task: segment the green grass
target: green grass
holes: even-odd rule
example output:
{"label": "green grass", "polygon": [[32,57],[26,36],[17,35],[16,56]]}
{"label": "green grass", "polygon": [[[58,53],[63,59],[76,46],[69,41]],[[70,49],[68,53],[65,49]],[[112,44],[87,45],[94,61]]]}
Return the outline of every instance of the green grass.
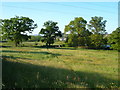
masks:
{"label": "green grass", "polygon": [[102,50],[82,49],[80,48],[76,49],[67,47],[61,48],[52,48],[48,49],[44,48],[32,47],[33,46],[30,44],[35,44],[31,42],[32,43],[26,43],[30,45],[32,46],[29,47],[3,47],[2,50],[2,56],[3,78],[3,88],[21,87],[26,88],[117,88],[119,87],[118,80],[118,52],[114,50]]}

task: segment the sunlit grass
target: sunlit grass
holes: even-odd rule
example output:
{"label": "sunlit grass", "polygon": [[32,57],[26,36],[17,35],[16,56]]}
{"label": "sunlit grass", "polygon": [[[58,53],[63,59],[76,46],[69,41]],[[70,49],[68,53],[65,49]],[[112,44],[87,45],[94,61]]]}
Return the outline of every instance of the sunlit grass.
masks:
{"label": "sunlit grass", "polygon": [[109,88],[113,87],[114,88],[118,87],[118,52],[113,50],[97,50],[85,49],[77,48],[79,49],[69,48],[49,48],[51,49],[32,47],[10,47],[8,48],[2,48],[3,64],[3,84],[7,87],[52,87],[59,88],[63,87],[68,88],[103,88],[107,87]]}

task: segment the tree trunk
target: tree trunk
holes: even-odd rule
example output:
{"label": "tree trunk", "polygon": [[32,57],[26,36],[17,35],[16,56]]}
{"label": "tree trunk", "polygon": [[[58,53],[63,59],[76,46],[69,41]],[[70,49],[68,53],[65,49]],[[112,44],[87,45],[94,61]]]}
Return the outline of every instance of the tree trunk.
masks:
{"label": "tree trunk", "polygon": [[15,46],[17,47],[19,43],[20,45],[20,42],[19,42],[15,42]]}
{"label": "tree trunk", "polygon": [[50,44],[49,42],[49,46],[50,48]]}
{"label": "tree trunk", "polygon": [[46,47],[48,50],[48,43],[46,43]]}
{"label": "tree trunk", "polygon": [[15,43],[15,47],[19,46],[18,45],[16,41]]}

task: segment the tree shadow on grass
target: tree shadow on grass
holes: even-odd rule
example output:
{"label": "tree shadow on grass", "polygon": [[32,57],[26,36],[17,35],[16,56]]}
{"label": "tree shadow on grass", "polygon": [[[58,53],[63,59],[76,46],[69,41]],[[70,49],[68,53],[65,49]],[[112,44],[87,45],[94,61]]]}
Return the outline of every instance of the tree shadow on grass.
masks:
{"label": "tree shadow on grass", "polygon": [[32,54],[42,54],[46,55],[50,54],[50,55],[54,56],[58,57],[56,56],[61,56],[61,54],[54,53],[42,51],[40,52],[32,52],[28,51],[30,52],[26,51],[19,51],[7,50],[2,50],[2,52],[13,53],[19,53]]}
{"label": "tree shadow on grass", "polygon": [[0,48],[10,48],[12,46],[0,46]]}
{"label": "tree shadow on grass", "polygon": [[48,66],[35,65],[27,63],[19,63],[6,60],[10,58],[4,58],[2,61],[2,77],[3,89],[6,88],[67,88],[73,85],[77,85],[82,86],[88,88],[97,88],[99,86],[109,88],[112,86],[115,87],[119,87],[118,82],[119,81],[108,78],[105,77],[100,74],[94,72],[90,72],[74,71],[66,69],[50,67]]}
{"label": "tree shadow on grass", "polygon": [[16,57],[12,55],[8,56],[4,55],[2,55],[2,59],[3,59],[7,58],[16,60],[20,59],[29,60],[33,60],[29,58]]}
{"label": "tree shadow on grass", "polygon": [[[66,48],[68,47],[60,47],[50,46],[52,47],[48,47],[48,49],[59,49],[63,50],[61,49],[70,50],[77,50],[79,48],[72,47]],[[40,49],[45,48],[47,47],[44,46],[32,46],[35,48],[42,48]]]}

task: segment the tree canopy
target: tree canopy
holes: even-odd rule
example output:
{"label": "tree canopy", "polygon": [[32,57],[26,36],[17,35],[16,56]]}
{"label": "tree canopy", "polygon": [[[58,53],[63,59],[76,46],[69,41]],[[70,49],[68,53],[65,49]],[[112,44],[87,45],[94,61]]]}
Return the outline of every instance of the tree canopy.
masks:
{"label": "tree canopy", "polygon": [[120,51],[120,27],[118,27],[115,31],[111,32],[113,33],[109,35],[111,36],[108,37],[108,43],[111,44],[111,48],[114,49],[115,49]]}
{"label": "tree canopy", "polygon": [[56,38],[57,37],[61,37],[62,35],[61,30],[60,32],[58,25],[57,27],[57,22],[50,21],[46,21],[48,22],[45,22],[43,26],[46,28],[42,28],[39,33],[40,35],[41,33],[42,38],[42,42],[45,42],[47,47],[54,43],[54,41]]}
{"label": "tree canopy", "polygon": [[28,33],[32,33],[32,32],[36,27],[37,29],[37,24],[34,24],[34,21],[31,19],[30,18],[21,16],[22,17],[17,16],[16,17],[8,19],[1,20],[2,32],[2,37],[8,39],[9,39],[15,43],[15,46],[19,46],[17,45],[19,44],[24,40],[29,40],[27,39],[31,37],[27,35],[27,31]]}
{"label": "tree canopy", "polygon": [[[66,33],[69,32],[70,33],[68,37],[68,44],[71,46],[83,46],[88,45],[88,42],[87,42],[89,38],[88,37],[90,36],[91,32],[88,31],[90,30],[86,29],[87,21],[85,20],[81,17],[79,17],[75,18],[72,22],[71,20],[69,24],[65,26],[64,32]],[[74,40],[75,39],[77,40]]]}
{"label": "tree canopy", "polygon": [[[68,25],[65,25],[64,34],[67,35],[66,38],[66,42],[67,46],[71,46],[75,47],[82,46],[86,46],[92,48],[103,48],[107,43],[107,41],[109,45],[110,44],[112,49],[116,49],[119,50],[120,40],[119,42],[120,36],[120,27],[119,27],[109,35],[107,35],[106,28],[105,30],[107,20],[103,20],[103,17],[93,16],[95,17],[91,17],[91,19],[87,25],[87,21],[82,17],[76,17],[74,20],[70,21]],[[18,17],[20,16],[15,16],[15,17],[8,19],[0,19],[0,30],[1,28],[0,35],[1,35],[0,38],[2,40],[10,40],[14,42],[15,44],[15,46],[17,46],[21,43],[26,40],[31,41],[37,41],[42,40],[40,41],[45,42],[47,47],[54,43],[56,39],[57,38],[62,37],[62,34],[57,25],[59,23],[51,21],[50,20],[45,22],[39,33],[41,35],[37,36],[32,36],[27,34],[30,33],[32,33],[35,28],[37,28],[37,24],[34,24],[34,21],[28,17],[22,17],[24,16]]]}
{"label": "tree canopy", "polygon": [[96,17],[91,17],[91,21],[90,19],[88,26],[92,33],[95,34],[106,34],[106,30],[105,29],[106,25],[105,25],[107,21],[105,19],[103,22],[103,17],[99,17],[95,16]]}
{"label": "tree canopy", "polygon": [[93,47],[94,45],[94,48],[101,48],[105,43],[104,35],[106,34],[105,26],[107,25],[105,25],[107,21],[105,19],[103,22],[103,17],[99,17],[95,16],[96,17],[91,17],[91,20],[89,22],[88,27],[91,31],[93,34],[89,37],[91,37],[91,43]]}

